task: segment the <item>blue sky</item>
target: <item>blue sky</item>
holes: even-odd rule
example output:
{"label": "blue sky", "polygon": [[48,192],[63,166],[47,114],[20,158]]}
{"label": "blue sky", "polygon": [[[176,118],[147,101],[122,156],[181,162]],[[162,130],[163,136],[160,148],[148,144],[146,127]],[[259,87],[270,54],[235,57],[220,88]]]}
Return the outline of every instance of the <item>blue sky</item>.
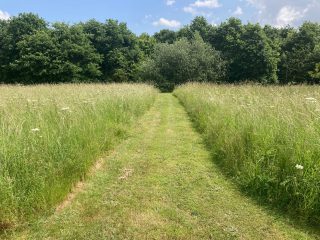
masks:
{"label": "blue sky", "polygon": [[233,16],[240,18],[245,22],[259,22],[262,24],[269,24],[279,27],[287,25],[297,26],[306,20],[320,22],[320,0],[212,0],[112,0],[0,0],[0,19],[6,19],[19,13],[24,12],[31,12],[36,13],[50,22],[59,21],[63,21],[71,23],[87,20],[93,18],[102,21],[109,18],[113,18],[127,23],[129,28],[134,32],[138,34],[143,32],[152,33],[164,28],[177,29],[184,25],[189,23],[195,16],[200,15],[205,16],[211,24],[217,24]]}

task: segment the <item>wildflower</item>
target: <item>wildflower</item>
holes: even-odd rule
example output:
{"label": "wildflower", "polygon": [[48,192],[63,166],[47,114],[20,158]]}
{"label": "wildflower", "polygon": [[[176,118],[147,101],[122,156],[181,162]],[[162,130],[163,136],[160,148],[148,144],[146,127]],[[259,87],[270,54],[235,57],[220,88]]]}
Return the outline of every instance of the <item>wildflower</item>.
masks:
{"label": "wildflower", "polygon": [[34,128],[30,130],[33,132],[39,132],[41,130],[38,128]]}
{"label": "wildflower", "polygon": [[64,107],[60,109],[63,111],[67,111],[71,109],[68,107]]}
{"label": "wildflower", "polygon": [[296,164],[295,168],[299,170],[303,170],[304,168],[302,165],[298,164]]}
{"label": "wildflower", "polygon": [[305,100],[312,102],[316,102],[318,100],[312,97],[308,97],[304,99],[307,99]]}

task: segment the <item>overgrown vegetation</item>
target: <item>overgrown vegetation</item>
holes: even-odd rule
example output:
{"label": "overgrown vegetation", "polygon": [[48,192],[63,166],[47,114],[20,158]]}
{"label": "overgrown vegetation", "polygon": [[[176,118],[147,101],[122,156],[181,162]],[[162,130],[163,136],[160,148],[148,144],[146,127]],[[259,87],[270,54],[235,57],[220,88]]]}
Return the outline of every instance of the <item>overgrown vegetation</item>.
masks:
{"label": "overgrown vegetation", "polygon": [[319,87],[298,86],[284,87],[238,86],[230,86],[203,84],[188,84],[177,89],[174,93],[181,101],[203,135],[215,161],[247,192],[254,195],[263,200],[278,207],[282,210],[297,214],[301,217],[317,224],[320,222],[320,190],[319,186],[320,178],[320,152],[319,148],[320,138],[320,126],[319,122],[320,100]]}
{"label": "overgrown vegetation", "polygon": [[[152,81],[163,89],[171,89],[173,85],[200,79],[203,81],[236,83],[248,81],[263,83],[279,83],[283,84],[292,83],[319,83],[320,43],[320,24],[316,23],[306,22],[297,29],[289,27],[279,29],[274,27],[248,23],[244,25],[239,19],[231,18],[217,26],[210,25],[204,17],[197,17],[188,25],[175,32],[165,29],[151,36],[144,33],[138,37],[128,29],[125,23],[121,23],[110,19],[103,23],[93,20],[72,25],[61,23],[50,24],[36,15],[29,13],[23,13],[6,21],[0,20],[0,82],[30,84],[68,82],[148,82]],[[201,64],[190,60],[194,58],[199,59]],[[160,64],[160,61],[170,61],[170,65],[166,62]]]}
{"label": "overgrown vegetation", "polygon": [[64,198],[74,183],[82,178],[99,155],[109,149],[114,143],[123,138],[131,123],[147,110],[153,102],[157,91],[153,87],[145,85],[59,85],[26,87],[12,86],[0,86],[0,204],[1,208],[0,215],[0,227],[28,219],[34,215],[50,209]]}

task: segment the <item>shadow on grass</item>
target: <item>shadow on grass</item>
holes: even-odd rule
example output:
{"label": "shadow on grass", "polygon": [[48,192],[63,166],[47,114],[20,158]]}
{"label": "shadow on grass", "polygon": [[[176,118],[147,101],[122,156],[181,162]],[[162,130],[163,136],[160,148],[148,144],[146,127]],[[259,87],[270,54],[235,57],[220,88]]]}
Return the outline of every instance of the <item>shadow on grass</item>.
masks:
{"label": "shadow on grass", "polygon": [[320,223],[304,218],[296,212],[291,212],[287,211],[280,207],[267,201],[264,197],[251,193],[234,181],[232,181],[233,175],[227,173],[221,163],[219,164],[215,155],[212,151],[209,142],[208,144],[203,135],[203,132],[200,127],[195,120],[186,109],[184,105],[176,95],[172,95],[177,98],[179,102],[184,109],[187,114],[188,118],[196,132],[200,134],[202,141],[202,143],[209,152],[211,157],[212,163],[217,166],[220,171],[224,177],[226,181],[231,182],[234,187],[240,192],[242,196],[250,198],[254,203],[258,205],[268,214],[272,216],[276,219],[289,225],[297,229],[310,234],[317,239],[320,239]]}

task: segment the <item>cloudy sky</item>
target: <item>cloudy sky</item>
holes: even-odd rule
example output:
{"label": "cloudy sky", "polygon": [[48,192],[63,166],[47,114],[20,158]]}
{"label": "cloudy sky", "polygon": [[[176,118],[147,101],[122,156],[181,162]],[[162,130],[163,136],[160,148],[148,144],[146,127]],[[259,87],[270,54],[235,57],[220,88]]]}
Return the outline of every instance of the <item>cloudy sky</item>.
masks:
{"label": "cloudy sky", "polygon": [[182,26],[189,23],[195,16],[200,15],[205,16],[211,24],[218,24],[232,16],[242,19],[244,23],[249,22],[259,22],[262,24],[269,24],[279,27],[289,25],[294,26],[298,26],[305,20],[320,22],[320,0],[212,0],[111,0],[6,0],[0,0],[0,19],[6,19],[21,12],[34,12],[49,21],[65,21],[70,23],[84,21],[93,18],[102,21],[108,18],[112,18],[127,22],[130,29],[139,34],[143,32],[153,33],[164,28],[178,29]]}

